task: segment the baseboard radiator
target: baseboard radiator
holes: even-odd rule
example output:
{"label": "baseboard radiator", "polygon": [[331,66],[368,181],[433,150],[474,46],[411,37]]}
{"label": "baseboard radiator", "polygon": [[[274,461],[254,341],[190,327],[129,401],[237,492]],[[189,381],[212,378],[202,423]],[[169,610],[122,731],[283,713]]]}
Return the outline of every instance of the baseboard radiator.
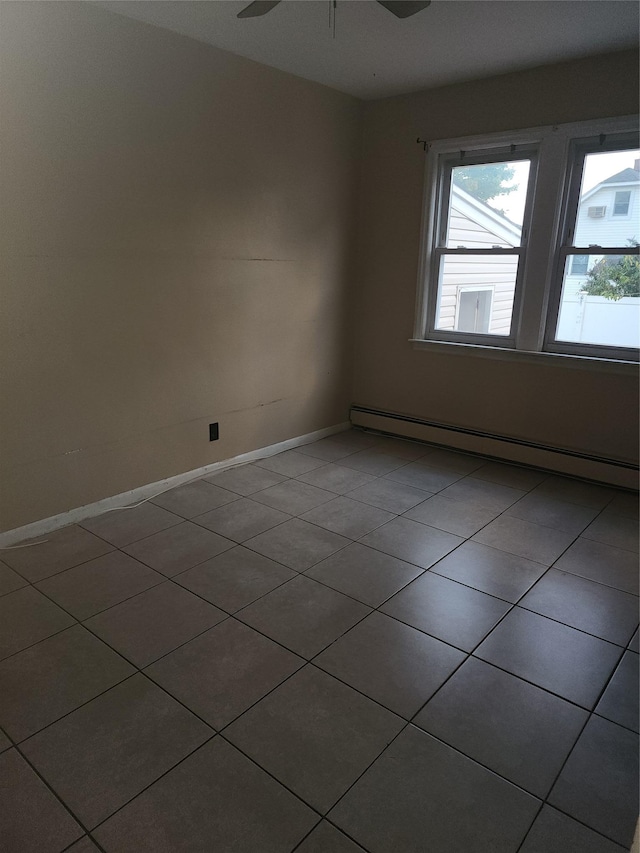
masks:
{"label": "baseboard radiator", "polygon": [[351,425],[411,439],[423,441],[458,450],[480,454],[498,460],[536,467],[544,470],[634,490],[638,490],[638,466],[622,461],[583,454],[574,451],[552,447],[509,437],[437,423],[409,416],[354,405],[351,409]]}

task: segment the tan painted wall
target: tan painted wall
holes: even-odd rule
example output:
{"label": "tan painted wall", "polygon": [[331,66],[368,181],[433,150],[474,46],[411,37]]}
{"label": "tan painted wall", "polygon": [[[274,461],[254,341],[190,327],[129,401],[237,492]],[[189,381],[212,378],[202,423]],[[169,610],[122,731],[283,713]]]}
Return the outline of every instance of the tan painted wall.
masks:
{"label": "tan painted wall", "polygon": [[415,138],[439,139],[636,113],[638,109],[638,54],[623,52],[369,103],[365,106],[359,241],[360,267],[356,337],[354,400],[356,404],[623,460],[638,460],[638,376],[502,362],[413,350],[407,340],[412,336],[418,267],[424,155]]}
{"label": "tan painted wall", "polygon": [[[82,3],[1,3],[1,98],[0,157],[2,296],[0,316],[1,414],[0,530],[10,529],[162,478],[347,420],[350,399],[348,301],[361,106],[355,99],[179,36]],[[220,442],[208,443],[208,423],[220,422]]]}

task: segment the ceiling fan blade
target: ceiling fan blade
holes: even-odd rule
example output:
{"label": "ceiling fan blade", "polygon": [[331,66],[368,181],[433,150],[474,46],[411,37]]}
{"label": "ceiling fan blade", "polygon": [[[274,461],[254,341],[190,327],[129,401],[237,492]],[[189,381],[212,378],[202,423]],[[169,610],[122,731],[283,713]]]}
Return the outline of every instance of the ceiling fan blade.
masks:
{"label": "ceiling fan blade", "polygon": [[266,14],[278,4],[281,0],[255,0],[242,10],[237,16],[237,18],[248,18],[262,16]]}
{"label": "ceiling fan blade", "polygon": [[377,2],[391,12],[397,17],[402,19],[409,17],[426,8],[430,5],[431,0],[424,0],[424,3],[419,0],[377,0]]}

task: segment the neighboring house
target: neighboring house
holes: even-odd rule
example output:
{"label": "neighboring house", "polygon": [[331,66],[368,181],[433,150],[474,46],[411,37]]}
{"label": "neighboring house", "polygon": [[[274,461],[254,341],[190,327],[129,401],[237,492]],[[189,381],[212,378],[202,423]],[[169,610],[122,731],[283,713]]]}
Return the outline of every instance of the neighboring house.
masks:
{"label": "neighboring house", "polygon": [[[470,256],[456,255],[448,258],[443,272],[438,325],[439,329],[509,335],[518,258],[506,256]],[[520,242],[520,227],[483,202],[476,199],[457,185],[452,184],[451,211],[447,244],[453,247],[460,245],[470,249],[517,246]]]}
{"label": "neighboring house", "polygon": [[[587,273],[603,256],[595,250],[593,254],[571,256],[564,285],[557,335],[559,339],[578,342],[605,343],[614,339],[619,346],[640,346],[640,299],[628,297],[615,301],[582,293],[581,288],[587,281]],[[580,200],[574,242],[576,246],[626,247],[631,240],[640,240],[640,160],[636,160],[633,168],[627,168],[607,178],[585,193]],[[609,256],[612,263],[617,260],[617,256]]]}
{"label": "neighboring house", "polygon": [[[438,316],[438,329],[509,335],[517,265],[515,257],[458,255],[448,257],[443,273]],[[617,302],[580,293],[588,272],[603,255],[594,254],[572,256],[564,287],[557,337],[569,341],[610,342],[612,326],[620,346],[639,346],[638,298],[625,298]],[[640,240],[640,161],[636,161],[634,169],[628,168],[604,180],[583,195],[578,212],[575,245],[627,246],[630,239]],[[451,209],[447,245],[480,248],[518,246],[520,241],[520,227],[455,184],[452,186]]]}

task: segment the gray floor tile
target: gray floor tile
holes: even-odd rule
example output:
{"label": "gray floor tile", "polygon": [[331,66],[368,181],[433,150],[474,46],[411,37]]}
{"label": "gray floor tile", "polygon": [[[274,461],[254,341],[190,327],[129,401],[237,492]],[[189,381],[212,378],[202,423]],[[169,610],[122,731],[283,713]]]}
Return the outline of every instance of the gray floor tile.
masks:
{"label": "gray floor tile", "polygon": [[361,447],[355,447],[341,439],[343,433],[297,447],[297,452],[317,458],[327,462],[333,462],[341,459],[363,448]]}
{"label": "gray floor tile", "polygon": [[506,511],[506,515],[515,517],[544,526],[576,535],[580,534],[598,514],[599,510],[555,499],[546,495],[532,492],[513,505]]}
{"label": "gray floor tile", "polygon": [[636,653],[640,652],[639,639],[639,633],[637,629],[629,645],[629,649],[636,652]]}
{"label": "gray floor tile", "polygon": [[373,447],[387,437],[376,433],[370,432],[357,428],[353,428],[330,436],[331,441],[338,441],[344,446],[349,448],[354,452]]}
{"label": "gray floor tile", "polygon": [[405,513],[405,517],[463,537],[471,536],[495,518],[499,512],[473,502],[464,502],[453,500],[437,494]]}
{"label": "gray floor tile", "polygon": [[639,591],[638,566],[638,557],[634,553],[580,537],[555,564],[555,568],[637,595]]}
{"label": "gray floor tile", "polygon": [[229,619],[150,666],[146,671],[151,678],[215,728],[219,730],[274,688],[303,664],[302,660],[234,619]]}
{"label": "gray floor tile", "polygon": [[252,499],[291,515],[298,515],[335,498],[335,493],[295,480],[288,480],[252,495]]}
{"label": "gray floor tile", "polygon": [[415,724],[492,770],[538,797],[544,798],[551,788],[588,717],[588,712],[520,679],[473,658],[469,658],[416,717]]}
{"label": "gray floor tile", "polygon": [[307,576],[315,579],[372,607],[377,607],[411,581],[420,575],[423,570],[416,566],[358,543],[353,543],[305,572]]}
{"label": "gray floor tile", "polygon": [[474,478],[496,483],[527,491],[542,483],[548,476],[545,472],[500,462],[494,461],[484,464],[474,471]]}
{"label": "gray floor tile", "polygon": [[546,566],[476,542],[466,542],[433,566],[431,571],[499,598],[515,603],[547,570]]}
{"label": "gray floor tile", "polygon": [[627,646],[638,623],[638,598],[632,595],[556,569],[550,569],[524,597],[520,602],[520,606],[619,645]]}
{"label": "gray floor tile", "polygon": [[313,666],[307,666],[237,720],[225,732],[225,736],[296,794],[322,813],[326,812],[379,754],[402,728],[403,720]]}
{"label": "gray floor tile", "polygon": [[596,833],[546,804],[531,828],[519,853],[622,853],[625,849]]}
{"label": "gray floor tile", "polygon": [[386,478],[377,478],[367,485],[358,488],[349,493],[349,497],[394,513],[400,514],[420,503],[432,495],[429,492],[396,482]]}
{"label": "gray floor tile", "polygon": [[503,511],[523,497],[525,492],[521,490],[468,476],[462,479],[443,490],[442,495],[448,498],[465,502],[476,503],[499,512]]}
{"label": "gray floor tile", "polygon": [[623,846],[631,846],[638,814],[638,735],[613,723],[593,715],[587,724],[556,783],[549,797],[549,803]]}
{"label": "gray floor tile", "polygon": [[82,522],[82,526],[108,542],[118,547],[124,546],[169,528],[182,522],[182,518],[148,501],[139,506],[128,509],[115,510]]}
{"label": "gray floor tile", "polygon": [[11,742],[7,736],[0,729],[0,752],[3,752],[11,746]]}
{"label": "gray floor tile", "polygon": [[424,463],[430,467],[448,470],[463,475],[467,475],[479,468],[485,463],[483,458],[444,448],[436,448],[429,451],[423,458]]}
{"label": "gray floor tile", "polygon": [[282,482],[288,478],[284,476],[252,464],[247,464],[214,473],[203,478],[206,481],[243,496],[248,496]]}
{"label": "gray floor tile", "polygon": [[76,625],[0,663],[0,724],[16,742],[22,740],[126,678],[135,671],[133,667],[102,642],[80,626]]}
{"label": "gray floor tile", "polygon": [[465,651],[470,651],[486,636],[509,609],[511,605],[503,601],[435,574],[427,572],[402,590],[380,608],[383,612]]}
{"label": "gray floor tile", "polygon": [[4,595],[26,586],[27,582],[23,578],[7,565],[1,562],[0,563],[0,595]]}
{"label": "gray floor tile", "polygon": [[197,481],[174,488],[154,498],[152,502],[156,505],[164,508],[184,518],[192,518],[237,500],[237,495],[205,480],[197,480]]}
{"label": "gray floor tile", "polygon": [[575,538],[575,534],[550,528],[507,515],[502,515],[473,536],[472,540],[545,565],[551,565],[567,548]]}
{"label": "gray floor tile", "polygon": [[612,721],[635,731],[639,733],[639,667],[638,654],[628,651],[624,655],[596,708],[596,713]]}
{"label": "gray floor tile", "polygon": [[65,851],[65,853],[99,853],[99,848],[86,836],[85,836]]}
{"label": "gray floor tile", "polygon": [[371,611],[368,607],[305,576],[298,576],[236,614],[238,618],[305,658],[311,658],[340,636]]}
{"label": "gray floor tile", "polygon": [[308,484],[342,495],[376,480],[376,476],[335,464],[327,464],[308,473],[301,475],[297,479]]}
{"label": "gray floor tile", "polygon": [[599,510],[605,507],[616,494],[615,490],[607,487],[561,476],[552,475],[534,490],[536,494],[543,494],[559,500],[594,508]]}
{"label": "gray floor tile", "polygon": [[377,476],[381,476],[390,472],[407,464],[406,459],[376,451],[375,449],[369,449],[360,451],[344,458],[341,462],[343,466],[367,473]]}
{"label": "gray floor tile", "polygon": [[295,450],[289,450],[279,454],[262,459],[256,461],[255,465],[288,477],[294,477],[312,470],[324,464],[324,462],[308,455],[300,453]]}
{"label": "gray floor tile", "polygon": [[407,464],[400,468],[391,471],[385,478],[415,488],[434,493],[442,490],[461,479],[463,475],[437,468],[432,468],[427,465],[429,457],[427,456],[423,462],[416,462]]}
{"label": "gray floor tile", "polygon": [[640,514],[640,503],[638,493],[617,491],[611,503],[607,506],[607,510],[635,519],[637,521]]}
{"label": "gray floor tile", "polygon": [[225,619],[228,615],[185,589],[171,582],[166,582],[109,609],[88,620],[86,626],[140,669]]}
{"label": "gray floor tile", "polygon": [[236,853],[281,853],[292,850],[317,822],[317,815],[222,738],[216,737],[159,780],[94,832],[95,837],[106,850],[121,853],[159,853],[164,850],[173,853],[194,853],[198,851],[232,851]]}
{"label": "gray floor tile", "polygon": [[114,551],[88,562],[60,573],[37,584],[37,588],[78,619],[83,620],[94,614],[164,581],[165,577],[120,551]]}
{"label": "gray floor tile", "polygon": [[353,539],[359,538],[394,518],[394,514],[378,508],[342,496],[313,509],[303,515],[302,519],[338,534]]}
{"label": "gray floor tile", "polygon": [[466,657],[464,653],[417,630],[380,613],[374,612],[340,638],[314,660],[315,664],[406,719],[410,719],[444,682]]}
{"label": "gray floor tile", "polygon": [[377,452],[381,453],[408,461],[413,461],[421,458],[429,453],[433,452],[433,448],[427,445],[408,439],[397,438],[384,436],[377,436],[374,444],[371,449]]}
{"label": "gray floor tile", "polygon": [[36,582],[66,569],[87,561],[113,550],[113,546],[75,524],[50,533],[33,541],[39,543],[26,547],[2,551],[3,561],[29,581]]}
{"label": "gray floor tile", "polygon": [[427,838],[429,850],[456,853],[460,851],[490,851],[494,853],[514,853],[530,826],[540,805],[539,801],[414,727],[408,727],[357,782],[328,817],[368,850],[379,853],[425,853]]}
{"label": "gray floor tile", "polygon": [[520,608],[516,606],[473,654],[478,657],[588,709],[592,709],[621,655],[621,649],[609,643]]}
{"label": "gray floor tile", "polygon": [[176,577],[176,582],[228,612],[232,613],[244,607],[297,575],[297,573],[255,552],[241,546],[238,546]]}
{"label": "gray floor tile", "polygon": [[363,849],[326,821],[322,821],[311,833],[296,850],[296,853],[362,853]]}
{"label": "gray floor tile", "polygon": [[0,789],[4,806],[0,810],[0,836],[5,853],[27,853],[31,851],[39,853],[58,853],[83,834],[83,830],[16,750],[12,749],[0,755]]}
{"label": "gray floor tile", "polygon": [[89,830],[93,828],[213,735],[213,731],[201,721],[141,674],[137,674],[77,710],[23,743],[22,749],[29,760]]}
{"label": "gray floor tile", "polygon": [[243,498],[195,518],[196,523],[235,542],[241,543],[250,538],[266,531],[290,519],[290,515],[247,498]]}
{"label": "gray floor tile", "polygon": [[25,587],[0,598],[0,660],[9,656],[74,624],[75,620],[33,587]]}
{"label": "gray floor tile", "polygon": [[639,548],[638,536],[639,532],[638,518],[631,518],[607,509],[606,509],[583,531],[584,538],[591,539],[619,548],[631,551],[638,552]]}
{"label": "gray floor tile", "polygon": [[194,566],[231,548],[235,543],[193,523],[187,521],[128,546],[123,549],[127,553],[165,575],[170,577]]}
{"label": "gray floor tile", "polygon": [[426,569],[432,565],[460,544],[463,540],[459,537],[427,526],[403,517],[394,519],[361,539],[361,543]]}
{"label": "gray floor tile", "polygon": [[244,546],[297,571],[302,572],[349,544],[349,540],[341,536],[299,519],[294,519],[246,541]]}

